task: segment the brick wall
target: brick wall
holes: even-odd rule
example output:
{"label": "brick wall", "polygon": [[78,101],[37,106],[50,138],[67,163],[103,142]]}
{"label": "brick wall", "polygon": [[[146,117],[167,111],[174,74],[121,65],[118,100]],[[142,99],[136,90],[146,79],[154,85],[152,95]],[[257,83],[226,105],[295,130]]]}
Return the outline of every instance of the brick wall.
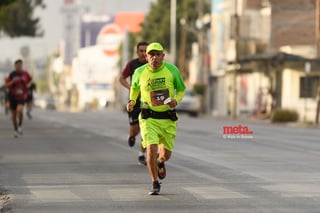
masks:
{"label": "brick wall", "polygon": [[316,27],[315,19],[316,9],[316,5],[315,0],[270,0],[271,5],[272,9],[271,22],[271,36],[270,47],[277,49],[282,46],[287,45],[316,45],[315,27]]}
{"label": "brick wall", "polygon": [[260,9],[262,4],[262,0],[246,0],[246,9]]}

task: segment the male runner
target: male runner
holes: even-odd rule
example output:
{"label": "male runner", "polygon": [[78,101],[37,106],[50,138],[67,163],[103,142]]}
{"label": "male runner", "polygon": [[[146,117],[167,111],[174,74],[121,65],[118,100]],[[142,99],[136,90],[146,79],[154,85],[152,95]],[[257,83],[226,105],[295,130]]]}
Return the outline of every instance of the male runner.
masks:
{"label": "male runner", "polygon": [[32,81],[32,79],[28,72],[23,70],[22,68],[23,62],[19,59],[15,61],[14,66],[15,66],[15,70],[11,72],[6,80],[6,85],[9,89],[9,97],[10,107],[12,114],[12,119],[14,130],[14,137],[18,137],[22,135],[23,112],[24,106],[28,93],[27,89],[30,85]]}
{"label": "male runner", "polygon": [[161,43],[154,42],[149,44],[146,50],[146,56],[148,63],[138,68],[135,72],[133,76],[130,92],[130,98],[127,107],[127,111],[132,111],[138,97],[141,94],[142,109],[139,118],[139,122],[144,146],[147,147],[147,163],[148,169],[152,182],[152,188],[149,194],[152,195],[158,195],[160,191],[160,184],[157,178],[161,179],[165,178],[166,174],[165,161],[169,160],[174,147],[174,142],[176,135],[176,123],[177,117],[174,109],[182,99],[185,93],[185,85],[181,75],[177,67],[173,65],[163,61],[165,55]]}
{"label": "male runner", "polygon": [[[132,77],[136,69],[137,68],[147,63],[145,56],[146,49],[148,44],[147,42],[141,42],[137,44],[136,49],[136,53],[138,57],[128,62],[122,72],[119,80],[122,85],[129,90],[130,90],[131,83]],[[130,147],[133,147],[135,143],[136,137],[140,131],[138,116],[141,110],[140,109],[140,102],[141,101],[137,100],[133,110],[134,111],[128,112],[129,122],[129,128],[128,133],[129,131],[128,143]],[[146,149],[142,147],[142,144],[141,146],[138,159],[141,164],[146,165],[145,156],[145,151]],[[130,76],[130,82],[126,81]]]}

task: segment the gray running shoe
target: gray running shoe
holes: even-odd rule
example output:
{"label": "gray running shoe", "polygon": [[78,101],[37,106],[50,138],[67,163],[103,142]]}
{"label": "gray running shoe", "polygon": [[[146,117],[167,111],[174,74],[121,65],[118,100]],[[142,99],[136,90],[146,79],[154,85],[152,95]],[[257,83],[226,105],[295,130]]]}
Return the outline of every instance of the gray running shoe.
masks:
{"label": "gray running shoe", "polygon": [[20,133],[16,130],[15,129],[13,136],[14,138],[18,138],[20,135]]}
{"label": "gray running shoe", "polygon": [[23,127],[18,127],[18,132],[21,137],[23,133],[22,128]]}
{"label": "gray running shoe", "polygon": [[151,195],[159,195],[161,186],[160,187],[160,183],[157,181],[155,182],[153,182],[153,184],[152,188],[149,192],[148,194]]}
{"label": "gray running shoe", "polygon": [[138,160],[141,165],[145,165],[146,166],[147,165],[146,160],[144,155],[142,155],[138,157]]}

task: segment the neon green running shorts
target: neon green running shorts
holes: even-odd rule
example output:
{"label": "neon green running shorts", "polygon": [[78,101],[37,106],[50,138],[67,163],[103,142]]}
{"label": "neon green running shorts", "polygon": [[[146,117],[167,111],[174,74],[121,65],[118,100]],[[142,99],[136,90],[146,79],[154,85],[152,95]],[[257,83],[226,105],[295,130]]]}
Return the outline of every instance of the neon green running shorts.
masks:
{"label": "neon green running shorts", "polygon": [[157,144],[163,144],[165,149],[172,151],[174,147],[174,143],[176,135],[176,121],[173,121],[169,119],[152,119],[154,118],[143,119],[142,120],[141,115],[139,115],[139,119],[140,131],[141,137],[143,138],[142,145],[145,148],[150,145]]}

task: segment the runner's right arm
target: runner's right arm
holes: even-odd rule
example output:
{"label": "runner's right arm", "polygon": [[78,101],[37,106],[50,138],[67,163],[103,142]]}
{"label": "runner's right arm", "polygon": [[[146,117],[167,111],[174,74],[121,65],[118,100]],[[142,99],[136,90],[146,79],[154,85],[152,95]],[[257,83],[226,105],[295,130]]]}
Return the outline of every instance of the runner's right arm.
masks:
{"label": "runner's right arm", "polygon": [[125,67],[122,72],[119,79],[120,83],[126,88],[130,90],[130,86],[131,86],[127,80],[126,80],[130,75],[130,61]]}
{"label": "runner's right arm", "polygon": [[6,78],[5,82],[5,86],[8,88],[13,84],[15,84],[13,83],[17,80],[16,79],[11,77],[11,75],[10,75]]}

